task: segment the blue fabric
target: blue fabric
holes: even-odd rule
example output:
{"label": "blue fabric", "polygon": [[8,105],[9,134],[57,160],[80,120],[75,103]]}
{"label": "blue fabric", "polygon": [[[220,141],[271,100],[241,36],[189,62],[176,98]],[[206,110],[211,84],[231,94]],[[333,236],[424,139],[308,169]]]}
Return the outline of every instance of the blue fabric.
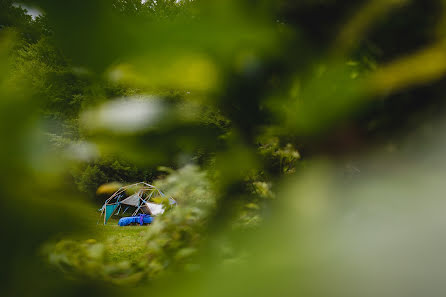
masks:
{"label": "blue fabric", "polygon": [[137,216],[128,217],[124,217],[119,220],[118,225],[121,226],[127,226],[133,223],[140,224],[140,225],[152,223],[153,219],[150,215],[142,214],[141,214]]}
{"label": "blue fabric", "polygon": [[114,204],[116,205],[106,205],[105,212],[105,219],[104,224],[106,224],[106,223],[110,217],[113,213],[114,211],[118,206],[118,204]]}

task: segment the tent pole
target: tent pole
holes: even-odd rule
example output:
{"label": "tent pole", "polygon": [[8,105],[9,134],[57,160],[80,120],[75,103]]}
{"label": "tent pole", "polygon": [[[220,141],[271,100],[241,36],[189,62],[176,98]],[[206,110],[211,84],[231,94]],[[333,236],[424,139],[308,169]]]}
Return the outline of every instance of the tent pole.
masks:
{"label": "tent pole", "polygon": [[99,217],[97,221],[97,226],[98,224],[100,219],[104,211],[104,206],[101,211],[100,217]]}
{"label": "tent pole", "polygon": [[139,206],[132,215],[132,216],[136,215],[139,210],[145,202],[144,199],[140,198],[142,197],[138,195],[140,199],[140,201],[144,202],[143,203],[139,205]]}
{"label": "tent pole", "polygon": [[[132,215],[132,216],[136,215],[138,211],[139,211],[143,204],[140,204],[139,206]],[[140,196],[140,200],[144,202],[144,201]]]}
{"label": "tent pole", "polygon": [[[133,216],[136,214],[141,207],[141,204],[140,204],[137,209],[136,209],[132,215]],[[138,196],[140,200],[142,200],[139,194],[139,193],[138,191]]]}

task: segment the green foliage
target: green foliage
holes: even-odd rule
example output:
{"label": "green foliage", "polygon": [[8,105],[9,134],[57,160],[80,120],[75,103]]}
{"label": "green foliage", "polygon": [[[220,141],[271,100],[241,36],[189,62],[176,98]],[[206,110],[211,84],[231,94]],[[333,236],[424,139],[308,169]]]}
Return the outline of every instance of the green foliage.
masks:
{"label": "green foliage", "polygon": [[112,182],[131,183],[141,181],[151,181],[155,175],[149,171],[150,170],[138,168],[130,163],[111,156],[107,156],[92,162],[88,162],[72,170],[72,172],[74,179],[80,191],[88,194],[92,197],[94,197],[97,189],[101,184]]}
{"label": "green foliage", "polygon": [[206,223],[215,205],[215,201],[216,197],[206,172],[201,172],[197,167],[189,165],[183,168],[163,179],[156,182],[155,185],[164,191],[167,196],[175,197],[177,201],[178,205],[161,217],[157,218],[147,233],[146,238],[148,245],[147,253],[149,258],[148,267],[148,276],[151,278],[158,277],[172,269],[177,270],[193,270],[196,264],[194,266],[194,257],[198,251],[198,249],[203,242]]}
{"label": "green foliage", "polygon": [[187,9],[191,7],[194,4],[193,1],[188,0],[184,1],[168,0],[162,0],[158,1],[152,0],[143,1],[135,0],[115,0],[112,5],[118,12],[125,15],[142,17],[157,19],[167,19],[171,20],[183,15],[187,15]]}
{"label": "green foliage", "polygon": [[[30,44],[26,44],[15,52],[14,71],[14,75],[19,79],[24,79],[29,80],[36,97],[42,102],[41,107],[43,114],[55,125],[62,123],[70,123],[74,125],[82,106],[83,102],[88,95],[86,90],[89,85],[89,81],[76,75],[66,60],[54,47],[49,38],[43,37],[35,43]],[[59,129],[54,132],[61,133],[64,129]],[[70,129],[76,131],[76,125]],[[71,137],[76,137],[76,134]]]}
{"label": "green foliage", "polygon": [[2,0],[0,3],[0,29],[9,28],[13,28],[17,30],[25,41],[33,43],[39,40],[43,35],[47,35],[49,33],[49,29],[46,23],[46,19],[44,17],[40,16],[33,20],[31,16],[27,13],[26,9],[23,8],[14,1],[12,0]]}
{"label": "green foliage", "polygon": [[284,147],[280,147],[279,140],[277,137],[273,137],[262,143],[259,149],[260,153],[265,160],[264,162],[269,166],[268,171],[273,172],[287,174],[295,172],[297,164],[301,157],[297,149],[295,149],[291,143],[287,143]]}
{"label": "green foliage", "polygon": [[84,192],[89,193],[91,194],[95,192],[99,185],[103,184],[103,183],[107,182],[107,178],[105,174],[100,170],[98,166],[94,165],[93,166],[89,165],[87,165],[87,166],[80,174],[79,172],[80,177],[76,178],[79,189],[80,190]]}
{"label": "green foliage", "polygon": [[[127,228],[118,227],[113,219],[114,225],[98,226],[89,234],[84,234],[82,238],[64,239],[54,243],[50,243],[46,245],[42,252],[47,259],[49,264],[54,266],[71,278],[75,279],[90,278],[100,281],[105,281],[121,285],[133,285],[139,282],[147,273],[145,234],[147,230],[147,226],[134,226]],[[94,220],[97,214],[93,214],[92,221]]]}
{"label": "green foliage", "polygon": [[[37,6],[44,14],[34,20],[11,0],[0,1],[0,134],[5,143],[0,147],[1,181],[2,225],[15,224],[2,232],[16,248],[0,250],[5,256],[1,277],[4,296],[76,296],[84,294],[122,296],[120,289],[103,287],[103,283],[139,283],[147,287],[125,293],[164,296],[292,295],[327,296],[403,296],[409,292],[438,292],[441,286],[441,269],[425,274],[440,257],[437,249],[421,247],[420,242],[441,248],[443,203],[440,198],[444,165],[439,152],[427,146],[417,151],[423,141],[408,144],[410,158],[398,150],[404,143],[395,132],[421,130],[422,137],[442,135],[423,120],[443,113],[444,76],[446,72],[444,1],[304,1],[201,1],[165,1],[107,0],[85,1],[28,0],[26,4]],[[147,228],[98,228],[94,235],[82,222],[89,210],[98,208],[92,201],[98,186],[109,182],[153,181],[159,176],[158,165],[169,169],[168,174],[154,183],[179,202]],[[343,179],[334,165],[374,150],[380,152],[369,162],[364,161],[367,180]],[[35,252],[45,246],[50,266],[43,266]],[[428,264],[415,261],[420,254],[430,256]],[[422,241],[405,235],[414,228]],[[429,179],[418,172],[433,172]],[[420,152],[431,159],[418,160]],[[55,265],[66,274],[53,271]],[[68,283],[65,275],[76,279]]]}

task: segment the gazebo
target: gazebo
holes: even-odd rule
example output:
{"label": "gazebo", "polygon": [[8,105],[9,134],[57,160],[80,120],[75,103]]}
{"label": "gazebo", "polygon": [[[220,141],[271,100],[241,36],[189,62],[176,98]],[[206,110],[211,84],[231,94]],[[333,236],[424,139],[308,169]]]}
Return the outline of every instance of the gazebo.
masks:
{"label": "gazebo", "polygon": [[125,213],[129,209],[133,210],[132,217],[139,213],[148,214],[155,216],[164,213],[166,205],[173,205],[177,202],[171,197],[166,197],[164,193],[154,186],[144,182],[140,182],[126,186],[120,188],[106,200],[101,209],[101,217],[104,216],[104,226],[113,214]]}

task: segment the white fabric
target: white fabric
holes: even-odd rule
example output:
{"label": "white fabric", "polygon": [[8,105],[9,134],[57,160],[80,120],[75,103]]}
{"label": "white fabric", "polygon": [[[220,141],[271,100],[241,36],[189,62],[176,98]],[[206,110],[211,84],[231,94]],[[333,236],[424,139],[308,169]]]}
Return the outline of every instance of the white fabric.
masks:
{"label": "white fabric", "polygon": [[140,197],[138,194],[139,193],[136,193],[121,201],[121,202],[119,203],[133,206],[137,206],[139,205]]}
{"label": "white fabric", "polygon": [[146,202],[146,204],[150,211],[152,215],[157,216],[155,215],[163,214],[164,212],[164,208],[162,204],[157,204],[149,202]]}

